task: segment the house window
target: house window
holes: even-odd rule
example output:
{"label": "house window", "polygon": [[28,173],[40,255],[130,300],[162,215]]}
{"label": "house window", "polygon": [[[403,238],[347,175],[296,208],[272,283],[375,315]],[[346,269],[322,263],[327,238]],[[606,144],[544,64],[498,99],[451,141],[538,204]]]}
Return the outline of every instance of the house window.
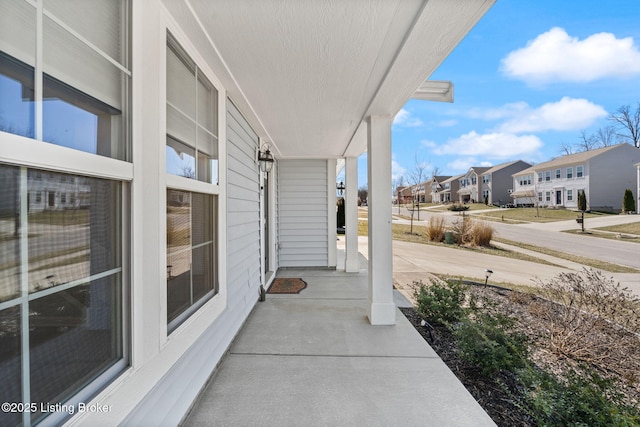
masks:
{"label": "house window", "polygon": [[573,177],[573,169],[572,167],[568,167],[566,170],[566,176],[569,180],[570,179]]}
{"label": "house window", "polygon": [[477,181],[477,177],[475,176],[474,175],[471,179],[471,181],[472,185],[476,185]]}
{"label": "house window", "polygon": [[572,201],[573,199],[573,190],[567,190],[567,199],[568,201]]}
{"label": "house window", "polygon": [[541,202],[542,202],[543,195],[542,192],[538,192],[538,201]]}
{"label": "house window", "polygon": [[556,169],[555,173],[555,177],[556,179],[560,179],[561,177],[561,169]]}
{"label": "house window", "polygon": [[545,181],[550,181],[551,177],[551,175],[550,171],[546,171],[545,174]]}
{"label": "house window", "polygon": [[542,172],[539,172],[538,175],[538,182],[542,182],[543,180],[543,176]]}
{"label": "house window", "polygon": [[546,192],[545,195],[545,200],[548,202],[552,201],[551,200],[551,194],[550,192]]}
{"label": "house window", "polygon": [[216,274],[215,269],[215,204],[214,196],[210,195],[168,189],[167,194],[167,321],[171,331],[194,311],[198,308],[216,292],[215,281]]}
{"label": "house window", "polygon": [[168,36],[167,53],[167,103],[166,107],[167,119],[166,167],[167,173],[214,184],[218,184],[218,123],[217,118],[218,92],[192,60],[169,34]]}
{"label": "house window", "polygon": [[578,178],[583,177],[583,166],[577,166],[576,169],[576,175]]}
{"label": "house window", "polygon": [[490,181],[489,175],[483,175],[483,183],[489,183]]}
{"label": "house window", "polygon": [[[86,206],[48,212],[36,205],[21,205],[20,200],[41,184],[34,178],[37,172],[32,169],[0,164],[0,199],[8,209],[0,211],[0,217],[18,224],[20,230],[29,230],[18,237],[28,251],[22,252],[19,245],[7,245],[0,266],[0,319],[3,325],[0,343],[4,367],[2,401],[62,403],[116,364],[124,368],[124,359],[122,237],[122,184],[117,181],[87,177],[80,189],[86,201]],[[0,425],[16,425],[22,422],[22,414],[0,413]],[[48,172],[45,184],[52,189],[61,185],[63,174]],[[50,414],[37,410],[29,414],[27,425],[37,423]]]}
{"label": "house window", "polygon": [[217,134],[218,128],[218,92],[191,58],[169,33],[167,39],[167,125],[166,168],[168,186],[166,196],[166,218],[167,320],[168,332],[173,331],[217,293],[217,240],[218,148]]}
{"label": "house window", "polygon": [[[0,251],[0,356],[2,379],[0,397],[3,402],[73,404],[94,395],[128,365],[125,321],[129,313],[123,256],[127,232],[124,200],[131,174],[121,170],[113,159],[130,161],[129,114],[131,77],[129,51],[129,2],[124,0],[89,2],[49,1],[2,1],[0,20],[0,139],[12,146],[11,166],[0,162],[0,220],[15,223],[16,237]],[[62,425],[69,414],[52,411],[42,411],[38,410],[21,414],[0,412],[0,425]],[[41,170],[26,167],[34,162],[26,146],[6,133],[32,138],[31,144],[44,146],[50,154]],[[78,206],[64,205],[74,194],[78,195]],[[78,170],[92,171],[93,177],[78,175]],[[92,154],[83,156],[81,165],[78,151]],[[7,152],[0,152],[0,158],[5,159]]]}

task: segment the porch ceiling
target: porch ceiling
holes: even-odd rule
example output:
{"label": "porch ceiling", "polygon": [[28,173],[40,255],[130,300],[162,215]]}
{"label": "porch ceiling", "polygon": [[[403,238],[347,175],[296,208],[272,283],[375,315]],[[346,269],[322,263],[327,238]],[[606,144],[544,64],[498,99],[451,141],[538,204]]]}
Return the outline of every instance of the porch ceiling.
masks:
{"label": "porch ceiling", "polygon": [[253,0],[190,0],[190,6],[220,56],[228,72],[228,94],[243,111],[261,137],[271,142],[278,158],[335,158],[360,155],[367,148],[363,120],[370,114],[393,116],[432,73],[496,0],[347,0],[343,1]]}

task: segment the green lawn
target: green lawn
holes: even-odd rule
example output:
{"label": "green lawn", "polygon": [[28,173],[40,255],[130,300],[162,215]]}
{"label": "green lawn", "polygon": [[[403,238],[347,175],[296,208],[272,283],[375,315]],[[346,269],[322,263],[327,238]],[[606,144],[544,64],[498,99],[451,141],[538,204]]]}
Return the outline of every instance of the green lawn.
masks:
{"label": "green lawn", "polygon": [[[483,203],[472,203],[468,204],[464,204],[469,208],[464,212],[468,212],[480,210],[495,209],[499,209],[498,207],[491,205],[486,205]],[[452,207],[451,203],[446,205],[441,205],[437,208],[430,209],[430,211],[440,212],[444,212],[449,211],[449,207]]]}
{"label": "green lawn", "polygon": [[[487,212],[476,215],[486,220],[501,221],[512,223],[535,222],[551,222],[576,219],[581,215],[580,212],[562,209],[530,208],[515,208],[511,209],[500,209],[493,212]],[[606,214],[596,213],[585,213],[585,218],[599,217]]]}

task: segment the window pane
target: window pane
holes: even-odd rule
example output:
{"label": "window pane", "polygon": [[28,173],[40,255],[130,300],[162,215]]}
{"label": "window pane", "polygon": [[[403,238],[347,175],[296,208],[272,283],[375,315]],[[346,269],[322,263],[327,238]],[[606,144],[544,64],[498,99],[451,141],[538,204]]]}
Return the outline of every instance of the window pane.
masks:
{"label": "window pane", "polygon": [[[22,402],[21,371],[21,330],[20,307],[16,306],[0,311],[0,385],[0,402]],[[22,414],[0,411],[0,425],[5,426],[19,425],[22,420]]]}
{"label": "window pane", "polygon": [[195,66],[186,55],[179,54],[177,48],[170,43],[167,52],[167,101],[172,104],[184,114],[196,121],[196,89]]}
{"label": "window pane", "polygon": [[208,296],[213,296],[216,287],[215,274],[215,231],[214,227],[215,201],[214,196],[175,190],[167,190],[167,319],[171,331],[200,306],[197,304]]}
{"label": "window pane", "polygon": [[1,51],[33,67],[35,64],[36,40],[36,8],[25,1],[2,1],[2,13],[0,13],[0,51]]}
{"label": "window pane", "polygon": [[[67,175],[59,173],[29,170],[28,175],[28,194],[40,192],[44,193],[40,203],[35,202],[36,198],[32,196],[28,211],[29,282],[30,292],[36,292],[43,289],[67,283],[121,267],[120,250],[120,183],[101,179]],[[63,202],[62,194],[70,194],[74,197],[65,197]]]}
{"label": "window pane", "polygon": [[0,131],[2,131],[33,138],[35,134],[34,109],[34,72],[33,68],[18,60],[0,52]]}
{"label": "window pane", "polygon": [[213,269],[213,243],[193,249],[192,262],[193,297],[194,301],[196,301],[204,296],[209,292],[214,290]]}
{"label": "window pane", "polygon": [[217,135],[217,91],[209,81],[199,73],[198,79],[197,94],[198,124],[202,126],[214,135]]}
{"label": "window pane", "polygon": [[0,302],[10,300],[20,295],[20,236],[21,232],[20,215],[19,168],[5,165],[0,165]]}
{"label": "window pane", "polygon": [[[122,308],[121,275],[118,273],[113,275],[93,281],[87,284],[62,291],[31,301],[29,318],[30,330],[29,336],[31,381],[31,401],[56,403],[64,401],[123,357]],[[32,415],[36,419],[46,414],[36,413]]]}
{"label": "window pane", "polygon": [[167,137],[166,158],[166,172],[175,175],[182,176],[188,178],[195,178],[195,150],[191,147],[170,137]]}
{"label": "window pane", "polygon": [[44,9],[63,22],[111,57],[126,66],[125,50],[123,46],[124,31],[123,27],[125,11],[125,2],[120,0],[111,0],[107,1],[101,0],[86,1],[68,0],[44,0]]}

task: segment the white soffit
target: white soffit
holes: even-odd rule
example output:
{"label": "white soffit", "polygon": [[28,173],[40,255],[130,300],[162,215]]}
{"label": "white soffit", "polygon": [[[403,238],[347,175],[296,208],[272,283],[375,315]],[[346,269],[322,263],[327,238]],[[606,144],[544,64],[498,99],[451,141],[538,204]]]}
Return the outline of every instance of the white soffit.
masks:
{"label": "white soffit", "polygon": [[454,90],[453,89],[453,83],[446,81],[437,81],[427,80],[417,89],[411,97],[413,99],[433,101],[446,102],[452,103],[454,98],[453,97]]}
{"label": "white soffit", "polygon": [[309,1],[289,0],[186,0],[213,44],[234,83],[228,90],[229,96],[240,104],[251,123],[259,124],[257,131],[262,138],[271,141],[278,158],[335,158],[360,155],[364,150],[361,122],[370,114],[394,115],[425,81],[496,0],[346,0],[342,1],[320,0]]}

